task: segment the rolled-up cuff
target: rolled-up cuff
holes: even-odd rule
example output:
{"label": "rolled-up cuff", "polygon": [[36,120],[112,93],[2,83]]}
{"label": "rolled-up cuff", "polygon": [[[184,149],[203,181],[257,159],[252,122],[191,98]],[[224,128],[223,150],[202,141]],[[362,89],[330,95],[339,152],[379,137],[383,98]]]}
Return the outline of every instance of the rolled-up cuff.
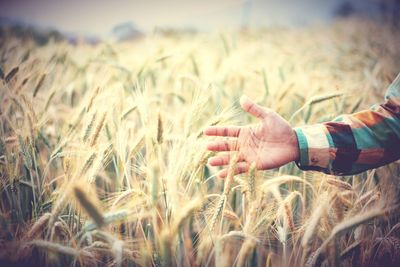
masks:
{"label": "rolled-up cuff", "polygon": [[300,159],[296,163],[299,168],[303,170],[316,170],[325,172],[329,174],[329,167],[331,164],[331,156],[330,149],[332,145],[332,142],[325,126],[321,124],[312,125],[300,127],[294,129],[298,139]]}
{"label": "rolled-up cuff", "polygon": [[297,136],[299,148],[300,156],[298,163],[297,161],[296,163],[301,166],[305,166],[309,165],[308,149],[308,145],[306,136],[303,133],[301,129],[302,128],[296,128],[294,129]]}

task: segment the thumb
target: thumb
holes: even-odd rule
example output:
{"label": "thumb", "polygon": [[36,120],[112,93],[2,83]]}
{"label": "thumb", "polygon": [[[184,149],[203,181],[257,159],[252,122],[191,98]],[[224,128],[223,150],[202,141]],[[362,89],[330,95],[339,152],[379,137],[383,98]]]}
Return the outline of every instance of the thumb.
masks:
{"label": "thumb", "polygon": [[242,95],[242,96],[240,99],[240,104],[243,110],[256,117],[260,119],[264,119],[267,115],[267,113],[263,107],[257,104],[248,97],[244,95]]}

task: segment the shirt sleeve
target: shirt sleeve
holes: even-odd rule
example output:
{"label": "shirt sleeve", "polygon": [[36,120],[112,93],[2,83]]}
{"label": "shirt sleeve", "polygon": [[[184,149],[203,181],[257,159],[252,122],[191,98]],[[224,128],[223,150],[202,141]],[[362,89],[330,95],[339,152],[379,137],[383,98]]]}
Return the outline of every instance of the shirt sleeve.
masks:
{"label": "shirt sleeve", "polygon": [[315,170],[330,174],[339,175],[350,175],[362,172],[366,170],[379,167],[394,161],[400,159],[400,72],[386,92],[384,104],[375,105],[370,108],[371,109],[348,115],[342,115],[329,122],[295,128],[295,132],[297,136],[300,150],[300,160],[296,163],[299,168],[303,170]]}

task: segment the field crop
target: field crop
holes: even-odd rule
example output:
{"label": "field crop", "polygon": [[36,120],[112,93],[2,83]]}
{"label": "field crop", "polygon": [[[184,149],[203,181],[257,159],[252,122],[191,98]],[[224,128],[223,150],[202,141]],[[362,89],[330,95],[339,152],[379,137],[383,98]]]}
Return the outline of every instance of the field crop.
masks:
{"label": "field crop", "polygon": [[[276,111],[296,126],[330,120],[340,114],[356,112],[383,101],[385,90],[400,69],[400,32],[389,27],[364,20],[343,20],[330,25],[301,28],[272,28],[222,33],[154,32],[136,40],[119,43],[105,41],[95,45],[50,40],[46,45],[38,45],[28,36],[21,37],[5,29],[0,37],[0,195],[0,263],[5,265],[38,266],[374,266],[400,266],[400,231],[398,202],[400,190],[399,165],[395,163],[357,175],[336,177],[314,172],[302,172],[293,164],[266,171],[258,171],[253,165],[248,173],[234,176],[231,170],[225,180],[216,177],[217,169],[206,164],[213,153],[206,150],[207,137],[203,135],[204,128],[211,125],[244,125],[255,121],[239,108],[238,99],[243,94]],[[230,169],[237,163],[233,157]]]}

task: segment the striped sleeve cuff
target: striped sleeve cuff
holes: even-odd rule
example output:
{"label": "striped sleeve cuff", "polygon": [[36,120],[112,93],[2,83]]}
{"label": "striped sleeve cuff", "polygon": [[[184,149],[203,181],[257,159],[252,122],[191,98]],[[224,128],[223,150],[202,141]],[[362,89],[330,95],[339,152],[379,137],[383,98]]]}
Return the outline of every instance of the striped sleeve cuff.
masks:
{"label": "striped sleeve cuff", "polygon": [[305,126],[294,128],[294,129],[298,139],[299,148],[300,152],[300,159],[296,163],[299,168],[303,170],[315,170],[330,173],[330,168],[332,161],[330,152],[330,148],[333,146],[331,141],[329,137],[328,131],[323,124],[317,124],[313,125]]}

